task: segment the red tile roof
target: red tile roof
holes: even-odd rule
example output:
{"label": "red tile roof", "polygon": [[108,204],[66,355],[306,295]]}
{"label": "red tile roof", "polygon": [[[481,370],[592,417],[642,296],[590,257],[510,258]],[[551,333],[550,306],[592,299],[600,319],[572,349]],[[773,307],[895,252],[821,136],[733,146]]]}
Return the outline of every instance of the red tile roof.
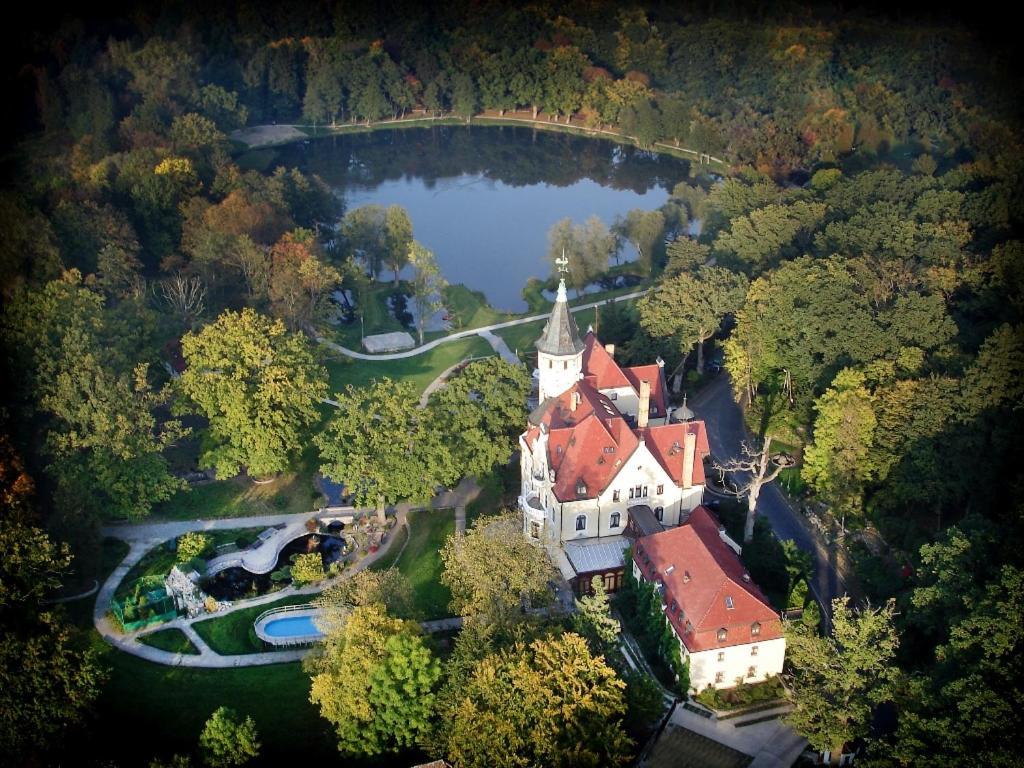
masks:
{"label": "red tile roof", "polygon": [[[692,484],[704,484],[703,458],[710,451],[703,421],[656,426],[641,430],[632,429],[614,403],[599,389],[630,385],[630,376],[636,382],[635,389],[639,391],[639,375],[648,380],[652,388],[652,416],[665,416],[666,394],[661,366],[655,365],[621,369],[591,331],[586,337],[584,355],[584,378],[559,396],[549,399],[534,413],[524,438],[528,447],[533,450],[542,425],[548,429],[548,466],[556,471],[555,496],[562,502],[598,496],[609,486],[621,467],[635,451],[641,436],[645,438],[651,453],[678,486],[682,486],[683,452],[686,432],[694,432],[697,437]],[[572,407],[574,394],[580,398],[574,411]],[[586,488],[585,492],[577,492],[580,480]]]}
{"label": "red tile roof", "polygon": [[[686,524],[638,539],[633,558],[646,580],[663,582],[666,613],[674,629],[690,652],[695,652],[774,639],[782,636],[781,620],[755,583],[743,579],[746,571],[738,556],[719,536],[719,522],[708,509],[700,506],[693,510]],[[720,629],[726,629],[725,640],[718,640]],[[760,625],[758,634],[753,634],[755,625]],[[727,597],[734,607],[728,608]]]}
{"label": "red tile roof", "polygon": [[654,365],[635,366],[623,369],[623,373],[635,391],[639,393],[640,381],[647,380],[651,386],[650,418],[665,418],[667,414],[667,403],[663,372],[663,368],[655,363]]}
{"label": "red tile roof", "polygon": [[623,388],[632,386],[620,367],[597,339],[592,330],[586,335],[582,362],[584,372],[596,377],[594,385],[597,389]]}
{"label": "red tile roof", "polygon": [[705,478],[703,458],[709,454],[709,445],[704,423],[699,420],[685,423],[670,424],[648,427],[644,432],[646,446],[678,486],[683,486],[683,468],[685,448],[685,435],[689,433],[696,435],[695,452],[691,484],[696,485],[704,484]]}

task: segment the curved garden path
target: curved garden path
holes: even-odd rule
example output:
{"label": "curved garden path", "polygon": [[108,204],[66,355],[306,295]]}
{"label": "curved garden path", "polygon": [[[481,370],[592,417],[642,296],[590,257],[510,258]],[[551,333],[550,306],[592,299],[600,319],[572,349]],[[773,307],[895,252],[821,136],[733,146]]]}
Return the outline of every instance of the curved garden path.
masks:
{"label": "curved garden path", "polygon": [[[99,589],[93,612],[94,626],[107,643],[126,653],[163,665],[203,668],[226,668],[263,665],[297,661],[308,653],[309,649],[278,651],[238,655],[221,655],[212,650],[191,626],[200,621],[215,619],[236,611],[277,601],[291,595],[315,595],[337,581],[365,568],[387,555],[397,537],[391,536],[377,552],[368,554],[338,577],[301,588],[290,587],[251,599],[234,603],[226,610],[193,618],[182,617],[130,633],[121,632],[108,617],[111,601],[118,587],[130,570],[146,553],[169,539],[190,531],[202,531],[302,523],[311,517],[319,516],[318,511],[290,514],[104,526],[102,534],[126,541],[130,546],[128,553]],[[408,513],[415,510],[455,508],[456,519],[465,517],[465,506],[479,494],[480,489],[473,479],[465,478],[456,488],[440,492],[426,508],[405,503],[395,505],[396,529],[408,523]],[[173,653],[140,643],[137,638],[165,629],[179,629],[188,637],[198,652],[194,654]],[[462,619],[448,619],[424,624],[424,630],[430,632],[459,626]],[[358,513],[371,514],[373,509],[353,510]]]}
{"label": "curved garden path", "polygon": [[[349,349],[321,336],[315,336],[318,342],[342,354],[355,359],[374,361],[385,361],[409,358],[429,351],[444,343],[476,335],[482,336],[504,358],[509,360],[515,356],[500,337],[493,336],[492,331],[530,323],[546,319],[550,316],[550,310],[543,313],[461,331],[453,333],[407,351],[381,354],[371,354]],[[610,303],[638,298],[647,293],[649,288],[570,307],[569,311],[573,313],[601,306]]]}

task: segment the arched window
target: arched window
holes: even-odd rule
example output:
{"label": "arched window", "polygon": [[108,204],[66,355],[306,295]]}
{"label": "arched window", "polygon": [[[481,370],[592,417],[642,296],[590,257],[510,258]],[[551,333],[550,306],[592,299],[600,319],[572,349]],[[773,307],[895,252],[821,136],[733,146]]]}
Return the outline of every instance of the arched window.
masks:
{"label": "arched window", "polygon": [[576,531],[582,531],[586,529],[586,525],[587,519],[585,515],[579,515],[576,519]]}
{"label": "arched window", "polygon": [[656,518],[659,522],[663,520],[664,511],[664,507],[656,507],[654,511]]}
{"label": "arched window", "polygon": [[620,523],[620,513],[616,512],[611,514],[610,521],[610,527],[615,528],[619,527]]}
{"label": "arched window", "polygon": [[717,638],[719,642],[724,642],[727,637],[727,630],[724,628],[720,628],[717,634]]}
{"label": "arched window", "polygon": [[751,626],[751,636],[758,636],[760,633],[761,627],[760,623],[755,621]]}

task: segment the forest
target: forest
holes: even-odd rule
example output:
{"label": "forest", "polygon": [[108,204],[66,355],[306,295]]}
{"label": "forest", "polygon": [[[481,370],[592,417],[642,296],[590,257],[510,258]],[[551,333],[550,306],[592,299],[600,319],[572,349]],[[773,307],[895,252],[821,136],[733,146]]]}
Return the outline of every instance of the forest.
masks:
{"label": "forest", "polygon": [[[104,569],[103,523],[144,520],[186,488],[176,453],[185,438],[198,445],[201,468],[258,478],[296,469],[314,443],[331,463],[329,440],[309,440],[328,386],[315,336],[331,289],[368,290],[364,258],[385,275],[404,266],[412,238],[399,210],[346,211],[325,180],[293,167],[241,168],[233,131],[258,124],[301,124],[313,141],[326,126],[372,127],[411,115],[480,122],[513,114],[562,128],[605,131],[646,153],[693,150],[691,175],[657,217],[623,223],[616,235],[648,243],[643,276],[651,291],[633,308],[607,310],[598,329],[625,362],[647,363],[657,355],[704,375],[704,349],[728,325],[723,361],[752,433],[798,454],[800,498],[849,542],[864,595],[876,606],[891,605],[895,644],[873,695],[894,718],[831,712],[815,723],[821,744],[862,740],[867,765],[1018,764],[1013,738],[1023,709],[1024,479],[1017,450],[1024,423],[1024,145],[1015,48],[994,31],[934,12],[897,17],[830,6],[647,3],[248,3],[240,0],[209,7],[181,1],[38,17],[30,34],[9,33],[3,71],[9,100],[0,195],[0,338],[5,382],[0,418],[0,627],[0,747],[22,765],[56,764],[92,728],[107,674],[89,632],[49,598],[82,589]],[[280,419],[238,412],[253,392],[176,376],[175,360],[218,369],[266,358],[278,366],[257,394]],[[495,674],[526,673],[546,652],[542,637],[503,629],[479,644],[502,651]],[[468,743],[445,743],[437,724],[457,721],[453,705],[436,716],[418,712],[423,732],[405,741],[445,751],[456,765],[485,764]],[[484,709],[486,674],[465,667],[430,680],[436,695],[466,695]],[[449,481],[473,460],[440,453],[438,475]],[[587,248],[587,235],[565,226],[558,247]],[[622,761],[632,748],[612,738],[602,756]],[[597,171],[629,187],[628,172],[604,166]],[[526,178],[532,172],[509,163],[504,178]],[[368,631],[398,620],[367,614]],[[536,760],[554,761],[563,733]],[[587,651],[568,642],[559,652],[582,658]],[[385,155],[374,173],[398,175]],[[676,235],[699,218],[700,236]],[[351,392],[353,419],[367,407]],[[482,728],[500,715],[479,713]],[[620,720],[627,705],[608,705]]]}

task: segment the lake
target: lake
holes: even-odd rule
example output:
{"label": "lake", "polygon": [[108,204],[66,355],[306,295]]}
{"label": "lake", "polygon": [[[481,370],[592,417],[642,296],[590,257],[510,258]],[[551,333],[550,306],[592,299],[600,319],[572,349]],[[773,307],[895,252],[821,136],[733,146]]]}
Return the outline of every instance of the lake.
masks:
{"label": "lake", "polygon": [[[494,308],[518,312],[527,309],[521,293],[530,277],[545,278],[552,273],[547,257],[547,232],[557,220],[568,217],[578,224],[595,214],[610,226],[616,217],[636,208],[655,209],[665,203],[675,184],[688,178],[688,161],[622,146],[609,141],[536,130],[526,127],[446,127],[394,130],[325,138],[278,148],[274,162],[318,174],[344,199],[346,210],[372,203],[405,206],[414,224],[414,237],[435,253],[446,280],[483,292]],[[636,254],[628,244],[622,249],[621,260],[631,260]]]}

